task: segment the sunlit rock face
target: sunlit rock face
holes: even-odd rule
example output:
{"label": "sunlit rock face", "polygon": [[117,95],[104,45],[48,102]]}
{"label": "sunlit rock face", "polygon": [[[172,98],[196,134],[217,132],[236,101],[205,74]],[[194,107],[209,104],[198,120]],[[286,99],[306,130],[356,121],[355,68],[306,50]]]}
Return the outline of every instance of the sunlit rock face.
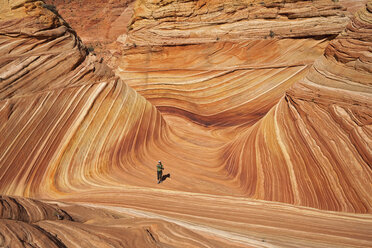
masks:
{"label": "sunlit rock face", "polygon": [[252,125],[266,114],[279,100],[288,88],[305,76],[315,59],[321,55],[328,41],[324,39],[317,40],[311,39],[268,39],[239,42],[220,42],[194,45],[165,47],[158,46],[150,47],[138,47],[123,51],[123,56],[117,58],[113,64],[117,65],[116,73],[132,87],[158,108],[162,113],[185,118],[199,125],[220,128]]}
{"label": "sunlit rock face", "polygon": [[[185,118],[189,121],[207,127],[220,135],[221,143],[215,146],[218,162],[210,160],[211,165],[217,163],[227,174],[227,178],[246,195],[254,198],[277,201],[329,210],[366,213],[371,211],[371,172],[369,112],[370,98],[368,94],[371,80],[369,68],[370,64],[370,12],[366,9],[362,10],[339,37],[327,46],[328,41],[318,36],[328,36],[342,31],[346,25],[346,18],[341,6],[331,1],[302,2],[297,0],[290,3],[277,2],[251,3],[246,5],[212,1],[198,5],[202,1],[138,1],[135,6],[135,13],[127,39],[123,44],[123,56],[115,61],[118,66],[117,73],[130,85],[157,107],[173,125],[182,126],[175,116]],[[251,36],[249,30],[269,24],[272,30],[282,26],[285,20],[285,29],[278,29],[284,32],[273,31],[273,37],[256,32]],[[349,120],[351,126],[354,115],[358,118],[363,128],[342,126],[346,113],[350,113]],[[223,34],[220,40],[218,34],[231,25],[237,26],[241,21],[245,25]],[[361,129],[355,138],[350,137],[351,128]],[[261,15],[252,15],[258,4]],[[235,11],[227,11],[227,6],[236,6]],[[345,94],[350,91],[354,97],[349,100]],[[348,108],[354,109],[358,114],[352,114]],[[262,13],[274,13],[270,18]],[[363,100],[364,104],[352,102]],[[306,25],[314,22],[318,25]]]}
{"label": "sunlit rock face", "polygon": [[257,0],[235,1],[207,0],[188,1],[162,0],[158,1],[141,0],[135,3],[135,13],[130,26],[129,36],[127,42],[138,45],[155,44],[161,45],[192,44],[211,42],[218,40],[227,41],[238,41],[268,37],[304,37],[336,34],[343,29],[346,18],[341,6],[337,3],[327,0],[305,1],[265,1]]}
{"label": "sunlit rock face", "polygon": [[368,1],[369,0],[351,0],[353,1],[345,0],[340,0],[339,3],[347,9],[347,15],[351,17],[360,9],[364,7]]}
{"label": "sunlit rock face", "polygon": [[372,69],[370,48],[372,44],[372,23],[371,4],[358,12],[344,31],[328,45],[323,56],[316,60],[306,77],[292,87],[274,108],[258,123],[230,145],[224,153],[235,154],[228,159],[227,168],[237,179],[250,196],[333,210],[356,212],[371,212],[372,196],[371,182],[372,178],[371,135]]}
{"label": "sunlit rock face", "polygon": [[67,192],[84,185],[91,180],[104,182],[104,175],[113,173],[108,182],[118,181],[116,170],[128,170],[126,154],[148,146],[166,132],[166,126],[158,111],[147,101],[115,76],[108,67],[89,54],[74,31],[56,14],[44,7],[44,3],[40,1],[21,1],[10,3],[2,0],[0,30],[1,30],[0,65],[1,88],[0,92],[1,154],[0,188],[2,193],[33,196],[54,194],[60,191]]}
{"label": "sunlit rock face", "polygon": [[[331,1],[308,1],[248,3],[249,13],[257,13],[251,19],[240,19],[241,3],[233,4],[228,12],[222,2],[208,1],[195,12],[195,2],[137,2],[129,34],[120,35],[117,43],[112,45],[114,56],[109,62],[121,80],[101,60],[89,52],[76,33],[52,8],[41,1],[23,0],[14,1],[0,0],[0,191],[2,195],[25,196],[56,201],[52,203],[13,197],[2,196],[0,208],[0,246],[6,246],[14,242],[45,247],[259,247],[266,246],[289,247],[368,247],[372,241],[371,192],[371,4],[361,10],[343,32],[348,20],[341,6]],[[193,39],[173,33],[178,26],[199,23],[204,28],[203,18],[207,18],[213,30],[201,28]],[[236,24],[237,33],[229,29],[215,36],[208,33],[221,28],[223,16],[233,16],[225,23]],[[167,176],[161,184],[156,184],[156,162],[162,159]],[[265,32],[254,35],[251,21]],[[186,7],[174,8],[188,3],[197,15],[190,15]],[[156,32],[160,25],[169,25],[166,32]],[[212,15],[202,12],[203,6],[208,6]],[[142,6],[150,6],[154,19]],[[160,11],[156,9],[167,8],[180,11]],[[276,30],[266,29],[267,22]],[[287,25],[284,31],[280,28],[285,21]]]}
{"label": "sunlit rock face", "polygon": [[274,106],[293,83],[304,77],[315,59],[321,56],[330,39],[343,30],[348,21],[343,7],[337,3],[328,1],[293,1],[289,3],[284,1],[136,1],[129,32],[119,38],[117,43],[111,45],[112,56],[108,62],[118,75],[139,93],[144,96],[162,112],[183,117],[204,126],[235,127],[241,125],[252,125],[261,118]]}

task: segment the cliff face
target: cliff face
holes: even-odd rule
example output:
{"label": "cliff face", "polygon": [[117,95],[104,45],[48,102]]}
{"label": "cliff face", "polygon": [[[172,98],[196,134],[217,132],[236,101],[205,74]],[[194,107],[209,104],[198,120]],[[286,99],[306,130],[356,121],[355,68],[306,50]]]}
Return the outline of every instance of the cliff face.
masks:
{"label": "cliff face", "polygon": [[258,1],[254,0],[238,1],[222,1],[218,0],[208,1],[203,0],[193,1],[176,1],[170,0],[150,1],[142,0],[136,2],[134,16],[131,22],[127,43],[139,45],[163,45],[194,44],[219,41],[239,41],[250,39],[277,37],[281,38],[319,36],[337,34],[344,28],[344,24],[347,19],[340,5],[330,0],[302,1]]}
{"label": "cliff face", "polygon": [[70,0],[69,1],[63,0],[46,0],[45,3],[55,6],[59,13],[71,26],[78,34],[81,39],[86,43],[88,42],[97,45],[97,43],[106,43],[115,41],[118,36],[127,32],[127,26],[133,13],[133,9],[132,6],[133,0],[112,0],[108,1]]}

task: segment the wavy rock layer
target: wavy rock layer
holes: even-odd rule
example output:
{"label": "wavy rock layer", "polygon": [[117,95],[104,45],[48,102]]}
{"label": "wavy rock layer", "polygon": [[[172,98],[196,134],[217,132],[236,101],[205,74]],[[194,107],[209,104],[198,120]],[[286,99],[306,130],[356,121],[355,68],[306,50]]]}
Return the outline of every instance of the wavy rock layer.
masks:
{"label": "wavy rock layer", "polygon": [[152,1],[142,0],[136,2],[134,16],[131,23],[127,41],[128,45],[168,45],[210,43],[217,40],[230,41],[242,41],[249,39],[280,37],[281,38],[318,36],[336,34],[343,30],[346,19],[342,6],[330,0],[302,1],[260,1],[256,0],[236,1],[223,1],[219,0],[207,1],[203,0],[193,1],[180,1],[170,0]]}
{"label": "wavy rock layer", "polygon": [[[43,3],[39,1],[29,1],[23,4],[9,6],[6,0],[1,6],[3,11],[0,26],[1,34],[0,109],[2,138],[0,142],[1,158],[0,186],[3,193],[22,195],[48,194],[58,190],[70,191],[79,185],[86,188],[86,182],[93,178],[97,179],[116,170],[122,170],[130,168],[124,160],[125,154],[136,151],[142,147],[149,146],[167,131],[164,121],[152,105],[116,77],[105,65],[98,62],[94,56],[89,56],[74,32],[56,15],[43,7]],[[108,182],[117,180],[109,176]],[[18,15],[22,15],[27,17],[17,19]]]}
{"label": "wavy rock layer", "polygon": [[210,126],[232,126],[252,124],[265,115],[282,96],[285,91],[295,82],[304,77],[315,58],[321,55],[327,43],[327,40],[282,39],[284,40],[254,40],[237,43],[229,42],[219,42],[211,44],[168,47],[142,47],[122,52],[123,56],[114,63],[118,65],[117,71],[121,78],[158,108],[161,112],[186,117],[201,125]]}
{"label": "wavy rock layer", "polygon": [[[14,1],[0,0],[0,173],[0,193],[5,194],[83,203],[83,206],[61,204],[57,206],[18,198],[2,198],[0,227],[2,234],[0,241],[6,245],[12,242],[35,244],[46,247],[104,246],[125,247],[177,246],[190,247],[264,246],[309,247],[367,247],[372,241],[371,232],[372,220],[370,214],[355,214],[371,212],[371,59],[371,4],[359,13],[343,34],[326,48],[325,55],[311,65],[327,44],[327,39],[268,39],[213,43],[171,47],[141,46],[122,50],[126,57],[117,60],[123,81],[114,76],[111,70],[88,52],[75,33],[58,15],[47,9],[41,1]],[[154,164],[160,158],[171,175],[162,184],[156,185]],[[345,20],[338,5],[331,5],[328,23]],[[336,33],[337,25],[331,25],[326,35]],[[303,34],[311,34],[305,24]],[[313,5],[323,11],[319,2]],[[59,215],[50,215],[55,209]],[[303,20],[308,21],[301,9]],[[307,6],[305,2],[292,2]],[[139,91],[145,98],[128,85]]]}
{"label": "wavy rock layer", "polygon": [[371,119],[372,85],[371,62],[372,54],[370,50],[372,40],[371,31],[372,15],[369,3],[367,9],[360,11],[342,34],[328,46],[324,56],[317,60],[307,76],[288,91],[285,97],[258,123],[230,145],[224,153],[233,154],[227,162],[227,168],[231,174],[237,177],[249,195],[263,199],[271,199],[309,206],[318,206],[323,209],[363,212],[371,212],[372,196],[371,182],[372,178],[371,133]]}
{"label": "wavy rock layer", "polygon": [[356,12],[360,9],[364,7],[368,1],[369,0],[355,0],[351,1],[345,0],[340,0],[339,3],[347,9],[347,12],[350,17],[353,17],[355,13]]}
{"label": "wavy rock layer", "polygon": [[[146,219],[130,215],[120,212],[75,205],[58,204],[51,204],[24,198],[0,197],[1,206],[0,207],[0,246],[5,247],[124,247],[184,247],[185,245],[189,247],[222,247],[226,246],[237,247],[242,247],[242,246],[226,239],[211,239],[208,235],[198,234],[179,225],[165,221],[153,219]],[[66,212],[67,211],[71,212],[71,216]]]}

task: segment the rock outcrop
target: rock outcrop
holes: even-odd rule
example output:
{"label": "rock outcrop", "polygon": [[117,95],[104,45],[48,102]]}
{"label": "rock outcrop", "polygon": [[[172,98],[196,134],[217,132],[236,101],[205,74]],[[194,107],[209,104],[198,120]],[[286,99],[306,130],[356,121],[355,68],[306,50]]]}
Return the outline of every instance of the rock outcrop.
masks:
{"label": "rock outcrop", "polygon": [[368,1],[369,0],[355,0],[351,1],[347,0],[340,0],[339,3],[347,9],[347,14],[348,16],[353,17],[355,13],[356,12],[360,9],[364,7]]}
{"label": "rock outcrop", "polygon": [[372,178],[371,134],[372,98],[372,54],[370,48],[372,44],[372,11],[370,2],[363,10],[359,11],[343,33],[328,45],[323,56],[316,61],[305,78],[293,86],[273,109],[258,123],[230,145],[225,152],[231,155],[227,164],[227,168],[231,174],[235,176],[249,195],[262,199],[268,199],[309,206],[315,206],[331,210],[357,212],[371,212],[372,196],[371,182]]}
{"label": "rock outcrop", "polygon": [[243,41],[247,39],[267,38],[310,37],[337,34],[342,30],[347,19],[341,5],[330,0],[303,1],[299,0],[289,1],[273,0],[267,1],[260,0],[228,1],[215,0],[211,1],[202,0],[194,1],[186,1],[166,0],[154,1],[142,0],[136,2],[134,15],[131,22],[127,41],[127,45],[174,45],[208,43],[218,40],[225,41]]}
{"label": "rock outcrop", "polygon": [[127,26],[133,14],[133,0],[115,0],[105,1],[101,0],[97,1],[81,0],[46,0],[45,3],[55,6],[55,8],[60,14],[78,34],[84,43],[90,43],[94,46],[101,43],[110,43],[114,41],[121,35],[127,32]]}
{"label": "rock outcrop", "polygon": [[204,126],[228,126],[251,125],[264,116],[278,101],[287,89],[304,76],[316,58],[320,56],[329,41],[346,26],[348,20],[341,5],[329,0],[325,1],[213,1],[136,1],[135,10],[128,35],[123,35],[116,46],[112,45],[110,49],[114,52],[109,64],[121,78],[163,112],[184,117]]}
{"label": "rock outcrop", "polygon": [[184,46],[160,47],[141,47],[124,51],[122,56],[117,58],[113,64],[117,65],[116,73],[132,87],[158,108],[162,113],[185,117],[200,125],[207,126],[225,127],[243,125],[251,125],[264,116],[279,100],[287,89],[291,87],[294,83],[305,76],[309,68],[317,57],[321,55],[328,41],[324,39],[319,40],[291,39],[284,39],[280,40],[254,40],[236,43],[232,42],[219,42],[211,44],[204,44]]}
{"label": "rock outcrop", "polygon": [[[199,246],[222,247],[226,246],[237,247],[243,246],[230,241],[221,239],[215,240],[206,235],[199,234],[179,225],[162,220],[146,219],[115,211],[70,204],[56,203],[51,204],[25,198],[4,197],[0,196],[0,246],[5,247],[114,247],[158,247],[165,246],[170,247]],[[63,209],[70,211],[73,218]]]}
{"label": "rock outcrop", "polygon": [[[128,170],[126,154],[147,147],[161,136],[166,134],[166,125],[156,109],[147,101],[115,76],[111,70],[88,52],[74,32],[58,15],[46,8],[42,1],[20,1],[14,2],[2,1],[0,17],[0,111],[1,121],[0,130],[2,138],[0,142],[0,187],[3,194],[34,196],[52,194],[56,191],[68,191],[95,178],[100,181],[106,172],[115,174],[114,170]],[[111,177],[108,182],[117,180]]]}
{"label": "rock outcrop", "polygon": [[[372,242],[371,141],[371,29],[372,17],[371,0],[336,39],[331,40],[347,25],[342,6],[330,1],[273,1],[257,2],[183,1],[138,1],[128,37],[120,36],[115,56],[110,62],[121,79],[83,45],[76,33],[53,8],[38,0],[0,1],[0,144],[0,194],[13,196],[0,198],[0,246],[29,244],[44,247],[106,247],[180,247],[366,247]],[[166,175],[162,184],[156,184],[155,163],[160,159],[164,162]],[[26,196],[45,200],[41,202],[14,196]],[[253,24],[263,32],[254,33]],[[56,201],[48,204],[45,199]]]}

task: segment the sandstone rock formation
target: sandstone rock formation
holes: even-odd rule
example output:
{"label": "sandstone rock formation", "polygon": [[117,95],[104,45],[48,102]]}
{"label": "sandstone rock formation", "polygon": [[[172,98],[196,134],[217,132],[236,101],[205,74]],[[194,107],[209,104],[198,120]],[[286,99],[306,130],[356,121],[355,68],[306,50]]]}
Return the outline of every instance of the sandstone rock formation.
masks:
{"label": "sandstone rock formation", "polygon": [[231,42],[223,42],[185,46],[165,47],[142,47],[123,51],[123,56],[117,59],[114,63],[117,67],[116,73],[139,93],[144,96],[162,112],[184,117],[204,126],[226,126],[251,125],[264,116],[275,104],[292,84],[304,77],[314,60],[321,55],[327,43],[327,40],[284,39],[282,40],[255,40],[235,43]]}
{"label": "sandstone rock formation", "polygon": [[203,42],[213,42],[217,40],[228,41],[242,41],[248,39],[275,37],[285,38],[290,37],[304,37],[336,34],[343,29],[346,18],[341,6],[337,3],[327,0],[305,1],[298,0],[290,1],[264,1],[252,0],[236,1],[232,0],[228,1],[215,0],[211,1],[202,0],[194,1],[174,1],[170,0],[150,1],[143,0],[136,2],[134,15],[131,21],[127,44],[146,45],[151,44],[158,45],[197,44]]}
{"label": "sandstone rock formation", "polygon": [[45,3],[55,6],[59,13],[78,34],[81,39],[86,43],[90,43],[94,42],[93,46],[98,43],[106,43],[115,41],[119,36],[127,32],[127,27],[133,13],[133,0],[114,0],[106,1],[98,0],[100,1],[78,0],[46,0]]}
{"label": "sandstone rock formation", "polygon": [[[205,44],[186,45],[181,41],[182,46],[160,47],[158,40],[153,37],[144,35],[139,47],[123,50],[123,57],[115,61],[118,66],[117,73],[136,90],[157,106],[170,123],[181,128],[181,133],[188,129],[187,124],[174,116],[184,117],[219,134],[220,144],[209,141],[197,142],[213,144],[212,157],[220,159],[202,162],[200,167],[207,167],[208,163],[218,165],[217,169],[223,168],[234,185],[238,185],[245,195],[255,198],[285,202],[331,210],[371,212],[370,169],[370,152],[368,131],[360,135],[359,140],[350,139],[351,143],[346,146],[341,137],[332,139],[336,146],[326,145],[322,137],[331,137],[339,120],[334,120],[336,125],[327,131],[322,127],[323,133],[314,133],[306,128],[318,129],[305,124],[307,119],[300,126],[297,114],[308,116],[318,108],[315,99],[321,95],[326,114],[330,111],[328,105],[334,105],[333,97],[344,87],[318,76],[312,82],[334,88],[323,95],[316,90],[317,97],[311,96],[308,85],[298,90],[303,83],[296,84],[276,106],[275,104],[292,85],[307,73],[307,69],[320,54],[327,43],[326,39],[252,39],[241,42],[225,42],[221,41]],[[369,10],[363,10],[348,27],[363,34],[350,40],[344,34],[327,47],[327,53],[336,44],[342,43],[336,51],[340,64],[335,64],[334,68],[345,73],[342,62],[350,57],[343,55],[358,52],[361,58],[355,62],[348,62],[348,66],[358,66],[362,68],[369,66]],[[168,11],[158,12],[164,15],[152,19],[158,9],[149,7],[163,2],[141,2],[134,18],[132,26],[141,25],[142,21],[149,24],[141,26],[141,31],[137,32],[133,31],[133,35],[140,35],[144,32],[152,32],[154,24],[163,18],[168,20],[167,24],[174,22],[182,23],[182,16],[169,20]],[[303,98],[307,95],[314,105],[294,114],[290,102],[299,97],[306,103]],[[366,95],[365,101],[358,110],[363,112],[364,119],[369,119],[368,105],[372,100]],[[370,81],[370,74],[357,69],[351,78],[363,78],[365,84]],[[345,85],[364,96],[366,89],[358,88],[357,84],[349,82]],[[171,1],[163,8],[172,8],[186,3]],[[309,122],[318,125],[326,116],[319,115]],[[312,77],[318,69],[319,59],[306,78]],[[201,32],[198,43],[208,42],[203,38],[208,37],[208,32]],[[272,19],[273,26],[281,22],[281,18]],[[147,18],[142,19],[137,16],[147,12]],[[338,151],[345,149],[340,147],[349,147],[340,156]],[[215,134],[209,135],[209,139],[216,141]],[[352,189],[349,193],[338,193],[341,187],[342,192]],[[170,34],[165,44],[173,40]],[[346,105],[358,105],[355,103],[346,101]],[[315,179],[310,179],[312,172],[316,174]],[[305,25],[300,32],[308,32]],[[301,18],[318,18],[312,15]],[[325,147],[319,148],[317,141]],[[329,9],[323,1],[323,8]],[[195,21],[190,17],[187,23]],[[353,169],[360,173],[352,174]],[[343,74],[336,73],[341,79]],[[300,6],[304,2],[295,2]],[[333,25],[335,33],[338,27]],[[369,129],[368,122],[364,130]],[[319,25],[327,25],[325,21]],[[186,131],[189,136],[193,132]],[[283,107],[288,102],[290,106]],[[331,78],[336,81],[344,80]],[[225,141],[230,143],[224,146]],[[346,78],[350,80],[350,74]]]}
{"label": "sandstone rock formation", "polygon": [[134,0],[120,0],[100,1],[80,0],[71,0],[67,1],[63,0],[45,0],[46,6],[51,9],[56,10],[69,24],[77,33],[89,50],[98,56],[106,60],[110,59],[112,55],[108,46],[113,43],[115,43],[117,39],[127,32],[127,28],[133,14],[133,10]]}
{"label": "sandstone rock formation", "polygon": [[[153,106],[115,76],[108,67],[96,60],[93,55],[89,55],[73,30],[58,16],[44,7],[42,1],[31,1],[12,3],[3,0],[0,26],[1,34],[1,89],[0,93],[1,129],[1,159],[0,186],[3,193],[22,195],[48,195],[61,187],[68,191],[80,184],[75,175],[82,175],[82,181],[95,177],[102,178],[106,169],[115,175],[112,170],[130,169],[124,163],[124,154],[147,146],[166,133],[167,128],[162,118]],[[114,178],[107,181],[115,182]]]}
{"label": "sandstone rock formation", "polygon": [[73,217],[55,204],[51,204],[25,198],[3,197],[0,196],[0,245],[3,247],[119,247],[184,247],[185,245],[189,247],[195,246],[206,247],[222,247],[226,246],[235,247],[243,247],[233,242],[221,239],[216,240],[204,235],[198,234],[183,227],[167,221],[146,219],[118,212],[82,206],[70,205],[63,204],[63,208],[70,212]]}
{"label": "sandstone rock formation", "polygon": [[[370,49],[372,42],[371,29],[371,4],[359,12],[343,33],[326,48],[325,55],[318,59],[305,78],[291,88],[275,107],[258,123],[230,145],[225,153],[232,154],[227,165],[229,172],[239,179],[249,194],[262,199],[274,199],[304,205],[334,210],[364,212],[371,212],[372,194],[371,182],[372,178],[371,136],[372,70],[371,60],[372,56]],[[246,147],[251,147],[248,153]],[[251,181],[257,182],[253,186]],[[292,192],[284,195],[283,192]],[[264,182],[269,179],[269,184]]]}
{"label": "sandstone rock formation", "polygon": [[[360,11],[342,34],[328,44],[333,35],[341,31],[347,20],[340,6],[332,1],[316,1],[311,5],[304,1],[274,1],[244,5],[209,1],[197,8],[192,7],[202,1],[138,1],[128,38],[120,40],[121,50],[111,62],[121,80],[99,59],[92,55],[65,21],[41,1],[34,0],[0,1],[0,176],[0,194],[33,197],[44,201],[2,196],[0,210],[0,244],[7,245],[11,242],[37,244],[43,247],[105,246],[186,247],[366,247],[372,242],[371,139],[371,3]],[[160,158],[171,176],[161,184],[155,184],[155,164]],[[222,31],[224,41],[209,33],[206,23],[218,30],[228,15],[230,22],[226,23],[231,36]],[[243,25],[254,23],[266,32],[257,34]],[[174,34],[175,25],[194,28]],[[276,36],[265,38],[268,22]],[[296,27],[294,38],[290,33],[289,26]],[[240,20],[243,13],[256,14]],[[189,32],[198,31],[196,36],[184,36]],[[288,25],[286,30],[280,28],[285,21]],[[230,27],[236,27],[237,33],[231,32]],[[315,35],[316,39],[304,37]]]}
{"label": "sandstone rock formation", "polygon": [[[121,51],[116,47],[112,47],[115,53],[109,63],[127,83],[164,113],[186,117],[197,123],[208,126],[228,126],[251,125],[264,116],[275,104],[292,84],[303,77],[314,60],[322,54],[329,40],[345,27],[348,19],[340,5],[331,1],[293,1],[289,3],[282,1],[137,1],[129,32],[125,39],[121,40]],[[191,32],[196,35],[185,34]]]}
{"label": "sandstone rock formation", "polygon": [[339,3],[347,9],[347,15],[351,17],[353,17],[355,13],[356,12],[365,6],[368,1],[369,0],[355,0],[351,1],[347,0],[340,0]]}

